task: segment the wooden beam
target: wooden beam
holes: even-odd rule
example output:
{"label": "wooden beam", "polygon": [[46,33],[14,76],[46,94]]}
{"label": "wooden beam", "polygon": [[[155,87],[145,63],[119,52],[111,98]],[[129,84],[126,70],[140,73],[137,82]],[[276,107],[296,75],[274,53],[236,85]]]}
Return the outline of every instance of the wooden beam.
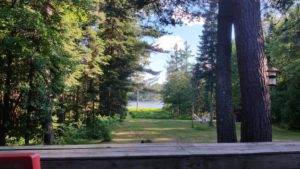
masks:
{"label": "wooden beam", "polygon": [[41,155],[41,161],[42,169],[54,169],[58,168],[69,169],[82,169],[86,168],[91,169],[175,169],[221,169],[225,168],[248,169],[291,169],[300,168],[300,142],[293,142],[283,143],[278,142],[274,143],[248,143],[226,144],[137,144],[111,144],[89,145],[73,145],[51,146],[34,146],[12,147],[0,147],[0,154],[15,153],[25,153],[23,152],[38,153]]}

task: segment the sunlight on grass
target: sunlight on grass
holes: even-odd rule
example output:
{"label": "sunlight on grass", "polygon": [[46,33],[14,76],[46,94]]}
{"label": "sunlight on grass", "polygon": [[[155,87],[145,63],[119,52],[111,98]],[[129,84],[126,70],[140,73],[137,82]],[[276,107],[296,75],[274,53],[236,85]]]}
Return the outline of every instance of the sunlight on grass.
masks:
{"label": "sunlight on grass", "polygon": [[165,109],[157,108],[144,108],[138,109],[138,110],[133,108],[129,108],[128,111],[129,116],[134,119],[170,119],[172,118],[170,112],[163,110]]}
{"label": "sunlight on grass", "polygon": [[131,111],[149,112],[154,111],[160,111],[163,109],[159,108],[137,108],[139,109],[133,108],[128,108],[129,113]]}
{"label": "sunlight on grass", "polygon": [[130,131],[122,131],[118,132],[113,132],[114,135],[121,136],[131,135],[132,134],[139,135],[154,134],[158,134],[158,132],[146,131],[134,131],[136,132]]}
{"label": "sunlight on grass", "polygon": [[[192,121],[190,120],[159,119],[133,118],[129,117],[126,119],[116,127],[112,133],[113,137],[112,143],[141,143],[142,140],[149,139],[154,143],[166,142],[187,143],[216,143],[217,139],[216,124],[211,128],[207,123],[201,123],[194,120],[194,128],[192,128]],[[300,131],[291,131],[281,128],[277,126],[273,126],[273,141],[300,141]],[[240,141],[240,130],[241,124],[236,122],[236,127],[237,137]],[[160,111],[161,109],[154,108],[156,109],[144,109],[145,113],[148,111]],[[85,141],[92,143],[91,141],[87,140],[77,140],[78,144]]]}
{"label": "sunlight on grass", "polygon": [[134,142],[138,141],[138,142],[142,140],[139,138],[116,138],[111,141],[113,142],[125,142],[123,143],[131,142],[136,141]]}
{"label": "sunlight on grass", "polygon": [[191,121],[189,120],[164,120],[142,119],[128,119],[123,122],[114,132],[114,138],[123,140],[122,142],[128,138],[132,139],[127,142],[130,143],[140,143],[141,140],[146,138],[151,140],[156,143],[163,142],[182,142],[199,143],[216,142],[216,136],[215,127],[211,128],[206,124],[195,123],[195,128],[192,128]]}
{"label": "sunlight on grass", "polygon": [[[151,139],[155,143],[163,142],[196,143],[216,143],[217,139],[216,126],[210,127],[206,124],[194,122],[194,127],[193,129],[190,120],[178,120],[146,119],[127,119],[118,127],[117,127],[113,133],[114,137],[113,142],[116,143],[140,143],[144,139]],[[300,141],[300,133],[296,131],[290,131],[277,127],[273,127],[273,141]],[[240,123],[236,124],[238,140],[240,139]]]}
{"label": "sunlight on grass", "polygon": [[169,141],[167,142],[171,141],[169,142],[174,141],[172,142],[177,141],[173,138],[161,137],[159,138],[154,138],[153,140],[154,142],[158,141],[156,142],[160,142]]}
{"label": "sunlight on grass", "polygon": [[157,131],[164,131],[179,130],[189,130],[186,128],[143,128],[144,130]]}

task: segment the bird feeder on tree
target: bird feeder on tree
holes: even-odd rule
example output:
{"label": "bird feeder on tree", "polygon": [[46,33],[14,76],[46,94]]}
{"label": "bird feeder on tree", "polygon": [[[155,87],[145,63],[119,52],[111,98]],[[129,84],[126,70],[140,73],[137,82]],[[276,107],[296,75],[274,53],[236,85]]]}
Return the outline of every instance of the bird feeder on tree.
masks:
{"label": "bird feeder on tree", "polygon": [[277,83],[276,78],[277,74],[279,71],[280,70],[274,67],[270,67],[272,68],[269,68],[267,72],[268,72],[268,86],[276,86]]}

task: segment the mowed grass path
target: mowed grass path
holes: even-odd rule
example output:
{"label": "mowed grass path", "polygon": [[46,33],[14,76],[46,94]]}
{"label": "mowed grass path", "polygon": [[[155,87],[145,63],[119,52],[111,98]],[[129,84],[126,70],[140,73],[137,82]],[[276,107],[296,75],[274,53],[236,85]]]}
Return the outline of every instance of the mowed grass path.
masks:
{"label": "mowed grass path", "polygon": [[[136,119],[128,118],[117,127],[113,130],[113,138],[112,143],[139,143],[143,140],[148,139],[155,143],[173,142],[174,143],[213,143],[217,142],[216,127],[209,127],[208,124],[201,124],[198,122],[194,122],[195,127],[191,128],[192,124],[190,120],[179,120],[157,119]],[[300,141],[300,131],[290,131],[276,127],[273,127],[273,141]],[[238,138],[240,138],[239,134],[240,132],[239,130],[240,126],[237,122],[237,130]]]}
{"label": "mowed grass path", "polygon": [[140,143],[142,140],[149,139],[153,142],[157,143],[162,142],[181,142],[198,143],[202,143],[215,142],[216,136],[215,128],[210,128],[206,125],[201,125],[199,124],[195,125],[195,129],[191,128],[191,121],[185,120],[169,120],[147,119],[127,119],[115,129],[113,133],[113,138],[112,143]]}

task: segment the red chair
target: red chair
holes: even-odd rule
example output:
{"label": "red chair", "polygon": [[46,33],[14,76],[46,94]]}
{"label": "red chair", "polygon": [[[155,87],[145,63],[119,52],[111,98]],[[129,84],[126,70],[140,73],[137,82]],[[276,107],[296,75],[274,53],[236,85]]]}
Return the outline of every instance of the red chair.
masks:
{"label": "red chair", "polygon": [[17,154],[0,154],[0,169],[40,169],[40,156],[39,154],[27,153],[19,153]]}

